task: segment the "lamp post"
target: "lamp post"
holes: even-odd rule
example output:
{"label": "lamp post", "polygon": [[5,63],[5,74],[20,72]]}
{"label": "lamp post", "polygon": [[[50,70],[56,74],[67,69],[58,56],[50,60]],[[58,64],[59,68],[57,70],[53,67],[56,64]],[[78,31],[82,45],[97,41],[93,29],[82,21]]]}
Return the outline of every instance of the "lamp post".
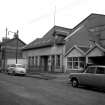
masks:
{"label": "lamp post", "polygon": [[3,54],[4,62],[3,64],[4,72],[6,71],[6,64],[7,60],[5,59],[7,59],[6,52],[6,47],[7,43],[6,45],[7,41],[7,36],[8,32],[7,34],[8,30],[6,27],[6,35],[4,41],[5,39],[4,46],[4,56]]}
{"label": "lamp post", "polygon": [[19,31],[17,29],[17,32],[8,31],[8,36],[10,32],[11,33],[14,33],[14,35],[16,39],[16,58],[15,56],[16,60],[16,65],[18,61],[17,58],[18,60],[18,35]]}
{"label": "lamp post", "polygon": [[18,35],[19,31],[17,29],[17,33],[15,34],[17,39],[16,44],[16,65],[18,63],[18,59],[17,61],[18,57]]}

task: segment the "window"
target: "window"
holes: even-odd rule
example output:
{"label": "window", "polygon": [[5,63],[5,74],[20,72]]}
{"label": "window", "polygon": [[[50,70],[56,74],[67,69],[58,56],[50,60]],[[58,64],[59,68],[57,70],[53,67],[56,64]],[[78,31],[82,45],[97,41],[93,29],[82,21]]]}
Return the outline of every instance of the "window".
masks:
{"label": "window", "polygon": [[35,56],[35,65],[37,68],[38,64],[38,56]]}
{"label": "window", "polygon": [[96,74],[105,74],[105,68],[98,67],[96,71]]}
{"label": "window", "polygon": [[56,67],[58,67],[59,69],[60,65],[60,55],[56,55]]}
{"label": "window", "polygon": [[95,73],[96,69],[96,67],[88,67],[86,73]]}
{"label": "window", "polygon": [[34,66],[34,56],[32,56],[32,66]]}
{"label": "window", "polygon": [[31,57],[29,55],[28,60],[28,64],[30,67],[31,63]]}
{"label": "window", "polygon": [[15,66],[17,65],[14,64],[10,65],[10,67],[17,67]]}
{"label": "window", "polygon": [[72,69],[73,61],[72,57],[68,57],[67,60],[67,68]]}
{"label": "window", "polygon": [[85,58],[83,57],[68,57],[67,60],[67,68],[70,69],[77,69],[75,70],[79,69],[83,69],[84,67]]}

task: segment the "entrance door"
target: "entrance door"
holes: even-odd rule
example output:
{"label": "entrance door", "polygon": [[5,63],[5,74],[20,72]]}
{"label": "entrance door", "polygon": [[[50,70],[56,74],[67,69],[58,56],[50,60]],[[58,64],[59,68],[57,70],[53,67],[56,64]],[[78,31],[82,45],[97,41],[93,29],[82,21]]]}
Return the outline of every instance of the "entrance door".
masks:
{"label": "entrance door", "polygon": [[41,56],[41,66],[44,68],[42,68],[44,72],[47,72],[48,70],[48,56]]}
{"label": "entrance door", "polygon": [[44,71],[47,72],[48,70],[48,56],[45,56],[44,59]]}
{"label": "entrance door", "polygon": [[56,56],[52,55],[51,62],[51,72],[54,72],[55,68],[55,57]]}

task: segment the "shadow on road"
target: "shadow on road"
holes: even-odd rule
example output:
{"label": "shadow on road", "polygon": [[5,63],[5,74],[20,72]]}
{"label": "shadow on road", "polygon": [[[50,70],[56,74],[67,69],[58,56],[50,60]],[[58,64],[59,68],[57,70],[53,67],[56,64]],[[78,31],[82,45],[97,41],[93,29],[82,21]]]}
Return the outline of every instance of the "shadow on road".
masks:
{"label": "shadow on road", "polygon": [[92,91],[96,92],[103,93],[105,94],[105,89],[95,88],[87,86],[79,86],[80,90],[81,89]]}

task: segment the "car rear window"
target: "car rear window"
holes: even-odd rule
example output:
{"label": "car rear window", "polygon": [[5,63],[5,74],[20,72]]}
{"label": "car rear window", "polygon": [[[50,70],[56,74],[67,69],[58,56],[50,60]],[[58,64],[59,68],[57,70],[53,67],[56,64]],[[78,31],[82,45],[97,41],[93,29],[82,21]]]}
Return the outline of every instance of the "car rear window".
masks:
{"label": "car rear window", "polygon": [[96,74],[105,74],[105,68],[99,67],[98,67],[96,71]]}

